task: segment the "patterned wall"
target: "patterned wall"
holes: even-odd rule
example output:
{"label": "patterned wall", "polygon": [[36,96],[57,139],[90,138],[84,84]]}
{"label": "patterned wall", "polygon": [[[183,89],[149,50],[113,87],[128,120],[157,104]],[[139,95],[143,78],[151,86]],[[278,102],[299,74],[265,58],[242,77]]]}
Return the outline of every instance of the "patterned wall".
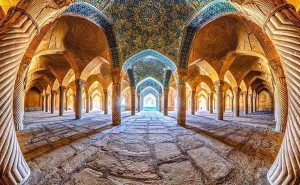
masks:
{"label": "patterned wall", "polygon": [[160,61],[150,57],[151,58],[144,58],[137,61],[133,66],[134,72],[135,82],[138,83],[142,80],[148,77],[151,77],[155,79],[161,83],[163,83],[165,74],[165,70],[164,69],[166,68],[165,64],[164,64]]}
{"label": "patterned wall", "polygon": [[159,94],[162,94],[163,88],[162,90],[162,85],[157,82],[152,78],[148,78],[146,79],[140,83],[138,84],[137,85],[137,93],[139,94],[145,89],[149,87],[151,87],[156,90]]}
{"label": "patterned wall", "polygon": [[138,52],[151,48],[165,55],[174,61],[176,61],[181,38],[184,26],[187,24],[196,11],[194,7],[190,2],[181,0],[157,0],[153,1],[139,0],[116,0],[104,9],[103,11],[110,19],[114,23],[114,27],[119,39],[120,46],[122,51],[123,62]]}
{"label": "patterned wall", "polygon": [[[89,19],[105,30],[109,43],[113,60],[114,67],[120,67],[128,59],[141,51],[150,52],[153,48],[174,61],[180,61],[179,68],[186,68],[186,66],[191,44],[194,37],[195,30],[204,25],[208,22],[222,15],[236,12],[236,10],[229,2],[222,0],[213,1],[211,0],[194,0],[186,1],[180,0],[176,1],[164,0],[149,1],[129,0],[117,0],[113,1],[105,0],[77,0],[76,6],[72,6],[66,10],[65,14],[78,14]],[[83,1],[97,8],[80,5]],[[106,16],[102,16],[102,11]],[[99,11],[94,11],[98,9]],[[181,44],[182,37],[183,39]]]}

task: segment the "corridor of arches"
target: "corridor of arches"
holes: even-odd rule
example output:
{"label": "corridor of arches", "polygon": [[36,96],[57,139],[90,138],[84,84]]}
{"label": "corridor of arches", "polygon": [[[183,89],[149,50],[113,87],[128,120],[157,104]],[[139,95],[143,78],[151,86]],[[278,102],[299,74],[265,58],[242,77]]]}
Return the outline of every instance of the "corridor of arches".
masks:
{"label": "corridor of arches", "polygon": [[220,0],[200,1],[196,0],[176,1],[150,1],[30,0],[0,1],[0,176],[0,184],[10,185],[23,184],[169,184],[299,184],[300,138],[299,134],[300,76],[300,3],[292,0],[262,0],[256,1]]}

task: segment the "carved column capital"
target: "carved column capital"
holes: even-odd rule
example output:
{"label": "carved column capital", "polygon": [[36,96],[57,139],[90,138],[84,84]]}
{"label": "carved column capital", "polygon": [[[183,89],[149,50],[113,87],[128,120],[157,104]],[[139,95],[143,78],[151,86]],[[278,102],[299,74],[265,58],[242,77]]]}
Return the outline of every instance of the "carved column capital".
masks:
{"label": "carved column capital", "polygon": [[216,91],[219,92],[217,91],[222,91],[223,93],[224,89],[225,82],[221,80],[219,81],[214,82],[214,86]]}
{"label": "carved column capital", "polygon": [[56,90],[52,90],[51,93],[52,95],[56,95],[57,93],[57,91]]}
{"label": "carved column capital", "polygon": [[239,92],[240,93],[241,92],[241,88],[237,87],[233,88],[234,93],[235,92]]}
{"label": "carved column capital", "polygon": [[249,95],[248,94],[248,91],[244,91],[241,93],[245,96]]}
{"label": "carved column capital", "polygon": [[284,70],[283,69],[282,64],[279,58],[277,59],[269,60],[268,62],[270,67],[272,71],[276,78],[277,77],[278,79],[282,78],[285,78]]}
{"label": "carved column capital", "polygon": [[60,86],[59,89],[60,87],[60,91],[64,91],[68,88],[65,86]]}
{"label": "carved column capital", "polygon": [[111,70],[113,84],[120,84],[121,82],[121,69],[119,68],[114,68],[113,70],[112,68],[112,72]]}
{"label": "carved column capital", "polygon": [[136,87],[130,87],[130,91],[132,92],[136,92]]}
{"label": "carved column capital", "polygon": [[8,13],[8,17],[10,17],[16,13],[18,12],[27,16],[33,23],[38,31],[39,31],[40,27],[56,14],[63,8],[61,7],[67,6],[73,1],[71,0],[22,0],[17,4],[17,6],[10,8],[9,12]]}
{"label": "carved column capital", "polygon": [[75,84],[80,86],[83,87],[86,83],[86,81],[81,79],[76,79],[75,82]]}

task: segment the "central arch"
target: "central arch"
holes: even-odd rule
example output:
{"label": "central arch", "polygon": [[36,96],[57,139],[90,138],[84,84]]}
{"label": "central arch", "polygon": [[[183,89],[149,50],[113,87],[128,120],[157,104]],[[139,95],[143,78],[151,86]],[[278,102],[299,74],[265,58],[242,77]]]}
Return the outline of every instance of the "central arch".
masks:
{"label": "central arch", "polygon": [[152,77],[148,77],[142,80],[136,85],[137,89],[137,93],[140,94],[141,94],[141,92],[145,89],[149,87],[151,87],[157,91],[159,95],[160,94],[161,94],[163,90],[163,85],[157,80]]}
{"label": "central arch", "polygon": [[152,87],[148,87],[141,91],[142,105],[142,110],[147,111],[157,111],[159,107],[159,94],[156,89],[155,89]]}
{"label": "central arch", "polygon": [[132,64],[133,64],[137,61],[142,58],[151,57],[152,57],[160,61],[165,64],[168,68],[174,72],[177,70],[176,66],[170,59],[156,51],[151,49],[147,49],[147,50],[142,51],[131,57],[129,59],[124,62],[123,66],[123,70],[126,71],[131,68]]}

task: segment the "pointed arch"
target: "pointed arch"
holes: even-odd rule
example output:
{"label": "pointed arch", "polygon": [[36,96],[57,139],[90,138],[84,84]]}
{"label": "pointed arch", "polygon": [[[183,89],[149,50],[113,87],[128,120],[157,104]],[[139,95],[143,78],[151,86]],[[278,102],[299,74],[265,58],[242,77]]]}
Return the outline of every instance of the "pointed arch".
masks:
{"label": "pointed arch", "polygon": [[130,68],[131,68],[132,64],[139,60],[140,59],[147,57],[152,57],[160,61],[165,64],[168,68],[174,72],[176,71],[176,65],[168,58],[162,54],[156,51],[151,49],[147,49],[147,50],[142,51],[129,58],[129,59],[124,62],[123,66],[123,70],[126,71]]}
{"label": "pointed arch", "polygon": [[200,66],[202,70],[204,70],[207,75],[208,73],[208,75],[212,80],[212,82],[220,81],[218,80],[220,79],[218,74],[214,68],[206,61],[204,60],[200,60],[199,58],[198,63],[199,67]]}
{"label": "pointed arch", "polygon": [[112,59],[112,64],[113,68],[119,68],[121,59],[120,56],[120,51],[119,46],[116,35],[113,28],[113,23],[100,11],[95,7],[87,3],[83,2],[75,2],[70,5],[60,16],[75,16],[84,18],[88,20],[96,25],[100,28],[104,30],[105,35],[107,39],[111,57]]}
{"label": "pointed arch", "polygon": [[153,88],[157,88],[157,90],[159,93],[160,94],[161,94],[163,89],[163,85],[157,80],[152,77],[148,77],[142,80],[136,85],[138,95],[139,93],[140,95],[140,93],[145,87],[152,86]]}
{"label": "pointed arch", "polygon": [[62,82],[62,86],[63,86],[67,87],[69,84],[72,78],[75,74],[73,69],[70,69],[66,75],[65,76]]}
{"label": "pointed arch", "polygon": [[234,88],[238,87],[236,79],[234,77],[230,71],[228,71],[230,70],[226,71],[225,76],[228,80],[231,87]]}

